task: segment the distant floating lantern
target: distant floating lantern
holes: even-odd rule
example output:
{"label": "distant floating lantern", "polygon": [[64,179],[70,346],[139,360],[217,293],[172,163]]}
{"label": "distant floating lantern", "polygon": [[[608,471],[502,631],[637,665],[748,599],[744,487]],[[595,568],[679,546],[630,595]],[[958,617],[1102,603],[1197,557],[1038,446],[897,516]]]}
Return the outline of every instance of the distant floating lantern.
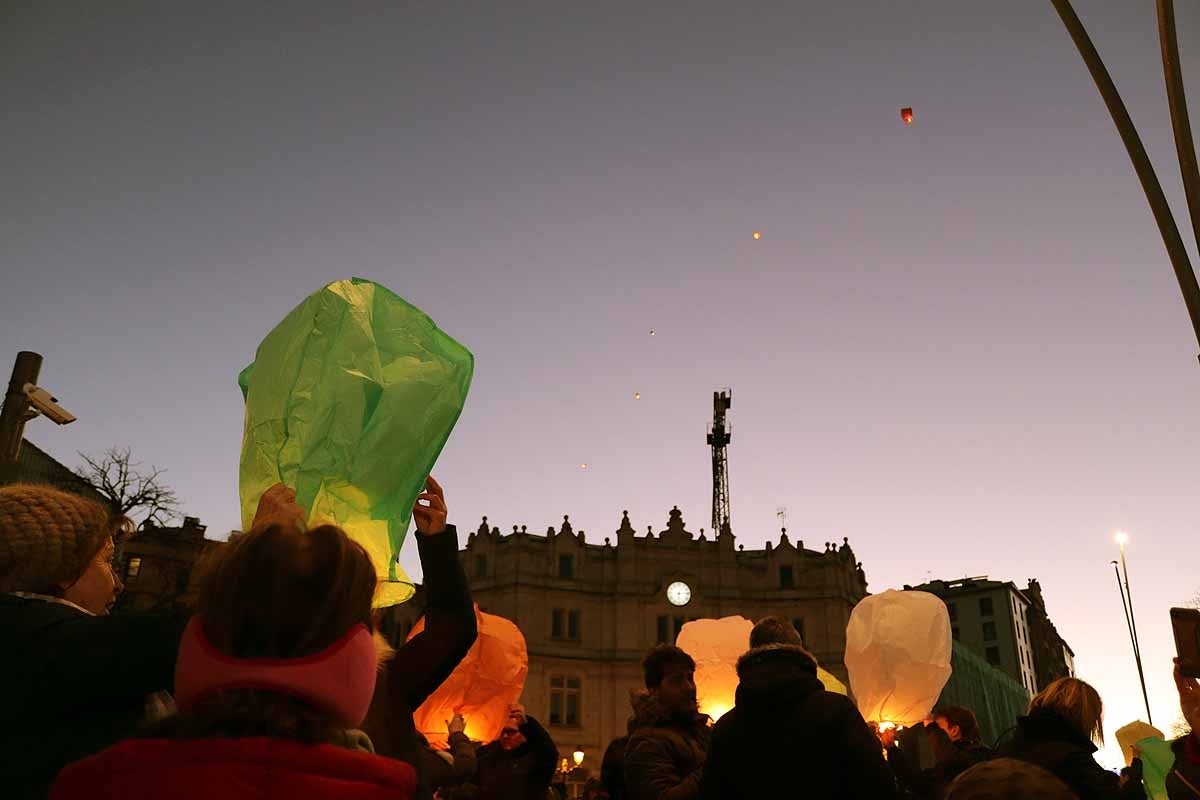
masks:
{"label": "distant floating lantern", "polygon": [[911,107],[901,108],[900,115],[903,121],[907,125],[913,123],[913,110]]}
{"label": "distant floating lantern", "polygon": [[635,399],[640,399],[641,397],[641,393],[639,392],[635,392],[634,395]]}
{"label": "distant floating lantern", "polygon": [[588,468],[588,464],[586,463],[581,463],[581,465],[580,465],[582,470],[587,470]]}
{"label": "distant floating lantern", "polygon": [[868,722],[910,726],[922,721],[928,716],[951,674],[952,637],[946,603],[927,592],[889,590],[864,598],[852,611],[846,632],[845,664],[849,674],[850,686],[862,715]]}
{"label": "distant floating lantern", "polygon": [[752,235],[753,239],[756,240],[760,240],[762,235],[760,231],[754,231]]}
{"label": "distant floating lantern", "polygon": [[655,336],[655,331],[654,329],[650,329],[649,334],[651,336]]}
{"label": "distant floating lantern", "polygon": [[701,619],[684,624],[675,644],[689,654],[696,663],[695,679],[699,711],[717,719],[734,707],[739,680],[736,668],[738,658],[747,651],[751,632],[754,626],[752,622],[740,616],[732,616],[719,619]]}
{"label": "distant floating lantern", "polygon": [[[476,603],[475,608],[478,636],[464,658],[449,676],[413,714],[415,728],[424,735],[435,748],[445,749],[449,746],[446,722],[456,714],[462,714],[466,724],[465,734],[473,741],[492,742],[498,737],[508,716],[510,706],[518,702],[523,691],[528,668],[528,658],[525,639],[515,624],[507,619],[481,612]],[[424,630],[424,617],[413,628],[409,641]]]}

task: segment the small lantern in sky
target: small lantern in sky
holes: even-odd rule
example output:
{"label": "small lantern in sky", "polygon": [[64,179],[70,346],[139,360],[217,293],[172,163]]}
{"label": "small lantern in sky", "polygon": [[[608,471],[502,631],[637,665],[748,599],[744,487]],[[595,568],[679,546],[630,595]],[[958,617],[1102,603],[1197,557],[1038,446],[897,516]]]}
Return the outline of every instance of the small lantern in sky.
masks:
{"label": "small lantern in sky", "polygon": [[910,107],[901,108],[900,115],[903,121],[907,125],[911,125],[913,121],[913,109]]}
{"label": "small lantern in sky", "polygon": [[755,241],[760,240],[762,236],[761,231],[754,231],[752,235],[752,236]]}
{"label": "small lantern in sky", "polygon": [[634,394],[634,398],[636,399],[640,399],[641,397],[641,393],[639,392],[635,392]]}
{"label": "small lantern in sky", "polygon": [[585,463],[581,463],[580,468],[585,471],[588,469],[588,465],[585,461]]}
{"label": "small lantern in sky", "polygon": [[944,601],[926,592],[889,590],[865,598],[853,609],[846,631],[845,664],[849,673],[850,685],[861,713],[868,722],[911,726],[926,719],[951,674],[952,637],[948,613]]}
{"label": "small lantern in sky", "polygon": [[737,687],[739,683],[736,667],[738,658],[748,650],[750,634],[754,626],[752,622],[740,616],[732,616],[724,618],[695,620],[684,624],[676,641],[677,646],[689,654],[696,663],[695,680],[699,710],[715,720],[734,707]]}
{"label": "small lantern in sky", "polygon": [[[449,746],[446,722],[456,714],[462,714],[466,724],[465,734],[473,741],[492,742],[498,737],[508,716],[510,706],[518,702],[523,690],[528,668],[528,656],[524,637],[514,623],[501,617],[481,612],[476,604],[475,609],[478,632],[477,639],[464,658],[449,676],[414,713],[413,719],[416,729],[423,734],[435,748],[445,749]],[[409,640],[424,631],[424,617],[413,628]]]}
{"label": "small lantern in sky", "polygon": [[651,336],[655,336],[655,331],[654,329],[650,329],[649,334]]}

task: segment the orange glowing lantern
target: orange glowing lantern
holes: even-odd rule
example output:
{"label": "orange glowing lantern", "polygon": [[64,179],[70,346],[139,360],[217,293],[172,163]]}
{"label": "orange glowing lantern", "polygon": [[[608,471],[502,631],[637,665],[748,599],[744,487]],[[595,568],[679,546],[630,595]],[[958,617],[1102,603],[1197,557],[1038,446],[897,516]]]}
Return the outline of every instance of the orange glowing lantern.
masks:
{"label": "orange glowing lantern", "polygon": [[735,706],[736,691],[739,681],[736,669],[737,659],[747,651],[753,623],[739,615],[718,619],[702,619],[685,623],[675,643],[696,661],[695,680],[699,710],[716,720]]}
{"label": "orange glowing lantern", "polygon": [[[466,723],[466,735],[474,741],[491,742],[499,736],[511,706],[520,700],[528,670],[528,658],[525,639],[515,624],[505,618],[481,612],[476,604],[475,611],[479,636],[462,661],[449,676],[413,714],[415,726],[435,748],[444,749],[448,747],[446,723],[455,714],[462,714]],[[413,628],[409,640],[424,629],[424,617]]]}
{"label": "orange glowing lantern", "polygon": [[889,590],[865,598],[853,609],[846,631],[845,664],[849,674],[851,688],[863,717],[869,722],[911,726],[927,718],[951,674],[952,639],[948,613],[944,601],[926,592]]}
{"label": "orange glowing lantern", "polygon": [[754,231],[752,235],[753,239],[756,240],[760,240],[762,235],[760,231]]}
{"label": "orange glowing lantern", "polygon": [[907,125],[912,124],[913,120],[913,109],[910,107],[901,108],[900,115],[903,121]]}

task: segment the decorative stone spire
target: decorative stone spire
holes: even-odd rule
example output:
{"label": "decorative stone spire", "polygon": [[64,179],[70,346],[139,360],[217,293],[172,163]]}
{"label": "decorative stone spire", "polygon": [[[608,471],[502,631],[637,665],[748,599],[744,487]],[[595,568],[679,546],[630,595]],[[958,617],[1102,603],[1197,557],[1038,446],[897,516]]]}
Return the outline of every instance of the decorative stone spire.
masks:
{"label": "decorative stone spire", "polygon": [[562,535],[573,534],[573,529],[569,521],[569,515],[564,515],[563,519],[563,523],[561,528],[559,532],[561,536]]}
{"label": "decorative stone spire", "polygon": [[786,527],[781,527],[781,533],[780,546],[786,545],[790,544],[789,540],[787,536],[787,531]]}
{"label": "decorative stone spire", "polygon": [[690,541],[692,537],[691,533],[687,531],[682,517],[682,513],[676,505],[670,512],[666,529],[662,534],[662,539],[676,541]]}
{"label": "decorative stone spire", "polygon": [[622,519],[617,533],[620,534],[624,533],[628,534],[632,534],[634,530],[629,518],[628,512],[626,509],[623,513]]}
{"label": "decorative stone spire", "polygon": [[486,536],[489,532],[488,519],[486,516],[482,516],[482,521],[479,527],[476,531],[478,535],[482,536]]}

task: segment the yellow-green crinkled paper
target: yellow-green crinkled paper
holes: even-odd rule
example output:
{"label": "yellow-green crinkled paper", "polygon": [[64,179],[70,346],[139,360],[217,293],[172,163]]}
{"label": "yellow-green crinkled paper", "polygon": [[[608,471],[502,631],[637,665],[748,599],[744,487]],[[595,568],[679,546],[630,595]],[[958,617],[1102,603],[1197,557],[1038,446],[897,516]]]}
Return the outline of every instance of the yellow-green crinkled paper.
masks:
{"label": "yellow-green crinkled paper", "polygon": [[410,521],[412,507],[463,408],[473,374],[474,356],[420,311],[384,287],[358,277],[329,284],[294,308],[261,342],[254,361],[238,375],[246,406],[240,469],[240,494],[243,529],[249,529],[262,493],[278,481],[295,489],[297,502],[309,512],[309,526],[329,521],[340,526],[368,551],[382,582],[375,606],[395,605],[410,598],[414,589],[396,562]]}

